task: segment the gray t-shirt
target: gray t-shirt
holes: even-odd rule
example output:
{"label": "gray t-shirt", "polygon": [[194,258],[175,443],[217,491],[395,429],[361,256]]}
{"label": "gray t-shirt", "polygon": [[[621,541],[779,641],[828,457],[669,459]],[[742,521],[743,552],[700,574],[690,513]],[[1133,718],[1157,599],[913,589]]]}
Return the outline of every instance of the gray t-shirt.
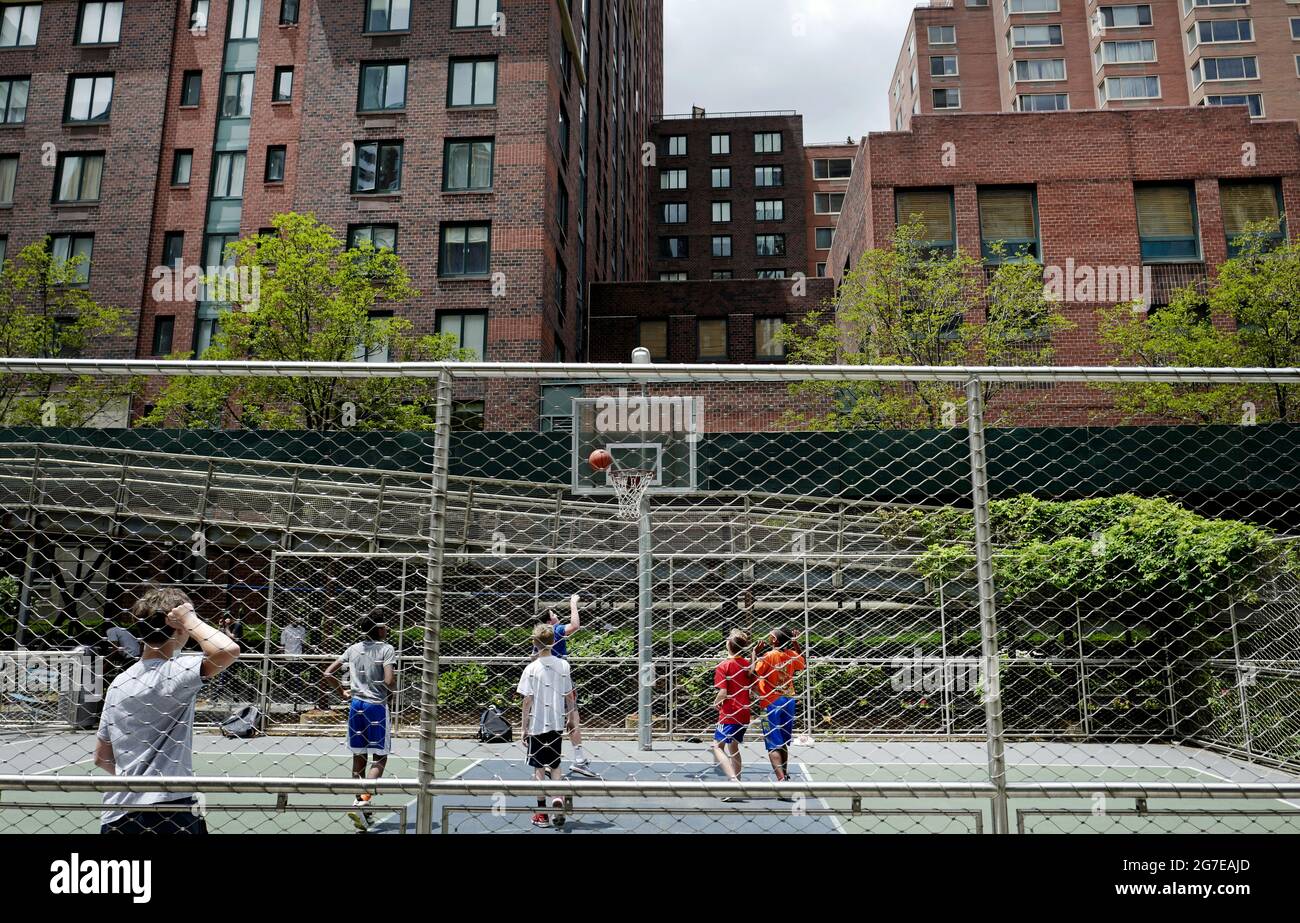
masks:
{"label": "gray t-shirt", "polygon": [[112,644],[121,649],[129,656],[133,658],[139,658],[141,654],[141,645],[137,638],[128,630],[117,625],[108,629],[106,639]]}
{"label": "gray t-shirt", "polygon": [[351,645],[345,653],[343,659],[349,666],[351,673],[351,693],[354,698],[377,704],[386,704],[390,691],[384,681],[384,665],[397,665],[394,647],[386,642],[367,640]]}
{"label": "gray t-shirt", "polygon": [[[202,685],[202,655],[184,655],[166,659],[157,658],[138,661],[115,679],[106,695],[97,738],[112,744],[117,775],[180,777],[192,776],[193,726],[196,700]],[[104,795],[103,803],[111,808],[103,816],[103,823],[110,823],[124,816],[134,805],[162,803],[191,797],[187,792],[111,792]]]}

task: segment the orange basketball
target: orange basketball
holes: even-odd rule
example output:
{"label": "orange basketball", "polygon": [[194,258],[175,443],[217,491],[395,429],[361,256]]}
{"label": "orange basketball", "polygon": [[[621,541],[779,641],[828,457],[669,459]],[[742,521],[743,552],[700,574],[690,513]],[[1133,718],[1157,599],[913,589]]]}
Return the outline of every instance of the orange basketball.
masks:
{"label": "orange basketball", "polygon": [[596,449],[589,455],[589,462],[592,468],[596,470],[604,470],[609,468],[613,462],[613,458],[610,452],[604,449]]}

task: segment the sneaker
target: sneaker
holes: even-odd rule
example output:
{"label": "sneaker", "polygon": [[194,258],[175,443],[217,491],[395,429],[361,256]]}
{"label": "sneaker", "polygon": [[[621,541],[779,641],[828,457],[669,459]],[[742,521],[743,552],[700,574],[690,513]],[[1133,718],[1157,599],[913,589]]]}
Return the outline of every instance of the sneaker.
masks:
{"label": "sneaker", "polygon": [[348,812],[348,816],[352,821],[359,832],[367,832],[371,819],[371,812],[364,810],[355,810],[358,809],[369,807],[371,797],[368,793],[359,797],[354,801],[352,806],[354,810]]}
{"label": "sneaker", "polygon": [[557,796],[552,799],[551,806],[556,813],[552,814],[551,819],[552,825],[557,828],[562,828],[566,822],[566,818],[563,812],[564,804],[563,798]]}
{"label": "sneaker", "polygon": [[743,803],[748,802],[746,798],[739,796],[725,796],[720,800],[724,803]]}
{"label": "sneaker", "polygon": [[570,773],[592,779],[600,779],[600,777],[591,767],[589,759],[582,759],[584,760],[571,762]]}
{"label": "sneaker", "polygon": [[536,813],[532,815],[531,824],[536,827],[546,828],[550,826],[550,822],[548,816],[544,813]]}

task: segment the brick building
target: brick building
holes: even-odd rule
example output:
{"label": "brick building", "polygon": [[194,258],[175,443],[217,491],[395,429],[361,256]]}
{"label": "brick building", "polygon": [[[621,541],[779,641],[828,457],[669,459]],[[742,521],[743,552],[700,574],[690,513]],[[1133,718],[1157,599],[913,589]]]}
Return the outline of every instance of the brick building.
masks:
{"label": "brick building", "polygon": [[1290,0],[1157,0],[1122,4],[1083,0],[936,0],[914,11],[890,87],[890,123],[894,130],[906,130],[914,114],[938,112],[1046,111],[1069,109],[1245,105],[1255,118],[1300,119],[1300,6]]}
{"label": "brick building", "polygon": [[806,145],[805,152],[810,180],[808,197],[805,207],[808,219],[807,238],[809,265],[804,271],[810,277],[824,277],[828,275],[827,261],[844,199],[852,173],[852,167],[857,148],[850,138],[846,143],[819,143]]}

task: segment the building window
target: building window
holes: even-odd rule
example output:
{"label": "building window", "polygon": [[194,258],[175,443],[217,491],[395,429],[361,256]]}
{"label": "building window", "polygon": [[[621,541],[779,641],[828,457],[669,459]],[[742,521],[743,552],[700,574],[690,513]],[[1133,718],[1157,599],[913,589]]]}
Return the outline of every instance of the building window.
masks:
{"label": "building window", "polygon": [[769,280],[786,278],[786,273],[784,269],[761,269],[757,271],[756,278]]}
{"label": "building window", "polygon": [[494,140],[490,138],[474,139],[453,139],[446,142],[444,157],[444,191],[490,190],[493,185],[494,163]]}
{"label": "building window", "polygon": [[685,156],[687,152],[687,136],[683,135],[675,135],[666,137],[663,151],[666,156]]}
{"label": "building window", "polygon": [[686,223],[687,219],[687,203],[663,203],[662,208],[662,222],[668,224],[673,224]]}
{"label": "building window", "polygon": [[816,263],[816,277],[821,278],[826,278],[826,273],[827,263],[823,262]]}
{"label": "building window", "polygon": [[660,282],[676,282],[687,281],[688,276],[686,272],[679,271],[671,272],[664,271],[659,273],[658,277]]}
{"label": "building window", "polygon": [[755,200],[755,220],[759,222],[784,220],[784,200]]}
{"label": "building window", "polygon": [[935,77],[953,77],[958,76],[958,57],[954,55],[930,56],[930,76]]}
{"label": "building window", "polygon": [[728,155],[731,153],[730,148],[730,135],[729,133],[711,135],[711,155]]}
{"label": "building window", "polygon": [[762,132],[754,134],[754,153],[780,153],[782,150],[782,136],[781,132]]}
{"label": "building window", "polygon": [[896,194],[896,219],[899,225],[905,225],[919,219],[923,229],[920,245],[933,251],[950,255],[955,251],[956,230],[952,191],[948,189],[922,189],[918,190],[899,190]]}
{"label": "building window", "polygon": [[157,357],[171,355],[172,347],[174,328],[174,315],[159,315],[154,318],[154,324],[151,348],[151,356]]}
{"label": "building window", "polygon": [[852,158],[835,158],[831,159],[814,159],[814,180],[824,180],[849,179],[852,175],[853,162]]}
{"label": "building window", "polygon": [[712,272],[711,279],[716,281],[719,280],[731,280],[733,277],[733,270],[713,270]]}
{"label": "building window", "polygon": [[731,168],[713,168],[711,171],[711,188],[717,189],[731,187]]}
{"label": "building window", "polygon": [[0,205],[9,206],[13,205],[16,182],[16,177],[19,160],[19,155],[0,156]]}
{"label": "building window", "polygon": [[208,21],[210,4],[210,0],[192,0],[191,5],[190,27],[191,31],[197,34],[205,34]]}
{"label": "building window", "polygon": [[201,96],[202,72],[196,70],[184,71],[182,82],[180,105],[184,107],[199,107]]}
{"label": "building window", "polygon": [[451,427],[452,431],[477,432],[483,432],[486,424],[485,413],[485,402],[481,400],[474,401],[454,401],[451,410]]}
{"label": "building window", "polygon": [[497,63],[495,58],[451,60],[450,68],[450,76],[448,98],[448,107],[458,108],[495,105],[496,89]]}
{"label": "building window", "polygon": [[361,112],[401,110],[405,108],[408,63],[404,62],[386,62],[362,64],[358,108]]}
{"label": "building window", "polygon": [[87,2],[83,0],[80,7],[77,44],[87,45],[98,44],[113,44],[119,42],[123,8],[123,2]]}
{"label": "building window", "polygon": [[356,144],[356,158],[352,181],[352,192],[358,194],[391,194],[400,192],[403,155],[403,143],[399,141],[381,142],[360,142]]}
{"label": "building window", "polygon": [[1293,40],[1300,41],[1300,17],[1290,18],[1290,26],[1291,36]]}
{"label": "building window", "polygon": [[764,235],[756,235],[756,255],[760,257],[783,256],[786,251],[784,234],[766,234]]}
{"label": "building window", "polygon": [[728,235],[722,235],[720,236],[713,236],[711,240],[711,255],[716,258],[730,258],[732,255],[732,237]]}
{"label": "building window", "polygon": [[1119,5],[1117,6],[1102,6],[1099,11],[1103,25],[1107,28],[1128,28],[1152,25],[1151,5]]}
{"label": "building window", "polygon": [[683,259],[689,256],[688,238],[683,236],[659,237],[659,257],[666,259]]}
{"label": "building window", "polygon": [[932,89],[932,105],[935,110],[949,110],[961,108],[960,88]]}
{"label": "building window", "polygon": [[350,226],[348,232],[348,249],[360,249],[368,245],[377,249],[387,249],[395,252],[398,226],[394,224],[368,224]]}
{"label": "building window", "polygon": [[687,171],[684,169],[660,170],[660,190],[678,190],[687,188]]}
{"label": "building window", "polygon": [[1204,82],[1234,80],[1257,79],[1259,75],[1257,60],[1255,56],[1242,56],[1238,57],[1227,57],[1205,58],[1192,67],[1193,86],[1199,86]]}
{"label": "building window", "polygon": [[114,86],[114,78],[112,74],[96,74],[98,75],[74,76],[69,79],[65,102],[64,121],[70,123],[84,123],[105,122],[109,120]]}
{"label": "building window", "polygon": [[732,219],[732,203],[729,201],[712,202],[712,219],[713,223],[729,223]]}
{"label": "building window", "polygon": [[279,183],[284,181],[287,155],[287,148],[283,145],[268,146],[266,157],[265,170],[265,183]]}
{"label": "building window", "polygon": [[225,75],[223,82],[221,113],[220,117],[224,119],[237,118],[250,118],[252,106],[254,73],[234,73]]}
{"label": "building window", "polygon": [[1032,13],[1059,12],[1059,0],[1009,0],[1009,13]]}
{"label": "building window", "polygon": [[99,200],[104,157],[102,152],[59,155],[57,166],[57,176],[54,193],[54,202],[59,203],[91,203]]}
{"label": "building window", "polygon": [[193,156],[193,150],[176,150],[174,154],[171,182],[172,186],[186,186],[190,184]]}
{"label": "building window", "polygon": [[367,0],[365,32],[376,33],[409,30],[411,4],[410,0]]}
{"label": "building window", "polygon": [[299,0],[281,0],[281,5],[279,21],[280,25],[296,25],[299,21],[299,9],[300,5]]}
{"label": "building window", "polygon": [[215,155],[214,159],[211,196],[215,199],[241,199],[246,169],[247,152],[220,152]]}
{"label": "building window", "polygon": [[1161,97],[1160,86],[1160,78],[1156,76],[1135,76],[1131,77],[1114,77],[1106,78],[1100,86],[1102,100],[1152,99]]}
{"label": "building window", "polygon": [[638,346],[649,350],[652,360],[666,360],[668,356],[668,322],[664,320],[641,320],[638,325]]}
{"label": "building window", "polygon": [[54,263],[61,267],[71,263],[75,274],[73,284],[88,285],[93,251],[93,234],[61,234],[50,237],[50,252]]}
{"label": "building window", "polygon": [[290,66],[281,66],[274,69],[273,102],[290,102],[292,98],[294,73],[294,68]]}
{"label": "building window", "polygon": [[184,232],[178,231],[165,232],[162,257],[162,265],[174,268],[179,268],[183,261],[183,254]]}
{"label": "building window", "polygon": [[[1030,188],[992,188],[978,190],[978,200],[981,234],[982,256],[993,263],[1028,258],[1038,259],[1040,255],[1035,191]],[[999,244],[1004,252],[999,256],[996,251]]]}
{"label": "building window", "polygon": [[1266,250],[1286,240],[1286,230],[1282,210],[1282,194],[1280,185],[1276,181],[1260,182],[1225,182],[1220,184],[1220,198],[1229,258],[1238,256],[1246,242],[1243,238],[1247,235],[1251,223],[1268,222],[1277,224],[1276,230],[1263,233]]}
{"label": "building window", "polygon": [[699,319],[697,323],[698,357],[702,361],[721,360],[727,359],[727,319]]}
{"label": "building window", "polygon": [[31,47],[36,46],[42,8],[40,2],[31,4],[5,4],[0,22],[0,47]]}
{"label": "building window", "polygon": [[784,186],[784,172],[782,166],[764,166],[755,168],[755,186],[763,188]]}
{"label": "building window", "polygon": [[1062,33],[1060,25],[1013,26],[1010,32],[1012,47],[1058,46],[1062,44]]}
{"label": "building window", "polygon": [[442,239],[439,275],[443,277],[459,277],[488,275],[490,263],[490,223],[475,223],[449,223],[442,226]]}
{"label": "building window", "polygon": [[392,361],[389,335],[391,328],[389,323],[395,315],[389,310],[368,311],[367,318],[367,330],[363,339],[355,344],[353,360],[358,362],[375,363],[387,363]]}
{"label": "building window", "polygon": [[1016,60],[1012,72],[1014,82],[1060,81],[1066,79],[1066,65],[1064,59],[1034,59],[1030,60]]}
{"label": "building window", "polygon": [[1189,49],[1194,49],[1200,44],[1227,44],[1253,41],[1253,24],[1251,19],[1217,19],[1196,22],[1187,32]]}
{"label": "building window", "polygon": [[472,351],[474,361],[482,361],[487,357],[486,349],[487,315],[483,312],[442,312],[437,315],[437,333],[444,335],[449,334],[454,337],[456,348]]}
{"label": "building window", "polygon": [[194,341],[194,355],[196,359],[202,359],[218,336],[220,329],[220,309],[214,306],[200,305],[196,310]]}
{"label": "building window", "polygon": [[1136,40],[1130,41],[1104,42],[1099,46],[1096,65],[1111,64],[1149,63],[1156,61],[1156,51],[1155,42],[1150,40]]}
{"label": "building window", "polygon": [[1190,186],[1171,184],[1138,186],[1135,190],[1135,198],[1142,259],[1147,262],[1200,260],[1199,234],[1194,192]]}
{"label": "building window", "polygon": [[844,193],[816,193],[814,202],[816,214],[838,214],[841,212],[845,195]]}
{"label": "building window", "polygon": [[1050,111],[1064,111],[1069,109],[1069,99],[1068,94],[1022,94],[1016,98],[1016,110],[1023,112]]}
{"label": "building window", "polygon": [[933,25],[928,27],[928,43],[931,45],[947,45],[956,43],[956,26]]}
{"label": "building window", "polygon": [[815,229],[815,249],[820,250],[830,250],[833,244],[835,227],[820,227]]}
{"label": "building window", "polygon": [[453,28],[468,28],[489,27],[494,24],[498,4],[496,0],[456,0],[454,10]]}
{"label": "building window", "polygon": [[0,122],[7,124],[21,124],[25,122],[28,101],[30,90],[30,78],[7,78],[0,81]]}
{"label": "building window", "polygon": [[1208,95],[1203,101],[1203,105],[1210,106],[1246,106],[1252,118],[1261,118],[1265,115],[1262,94],[1239,94],[1235,95]]}
{"label": "building window", "polygon": [[779,360],[785,358],[785,347],[779,336],[784,323],[784,318],[778,317],[762,317],[754,319],[755,329],[754,334],[756,358],[760,360]]}
{"label": "building window", "polygon": [[567,237],[570,206],[568,189],[563,180],[557,177],[557,224],[562,238]]}

